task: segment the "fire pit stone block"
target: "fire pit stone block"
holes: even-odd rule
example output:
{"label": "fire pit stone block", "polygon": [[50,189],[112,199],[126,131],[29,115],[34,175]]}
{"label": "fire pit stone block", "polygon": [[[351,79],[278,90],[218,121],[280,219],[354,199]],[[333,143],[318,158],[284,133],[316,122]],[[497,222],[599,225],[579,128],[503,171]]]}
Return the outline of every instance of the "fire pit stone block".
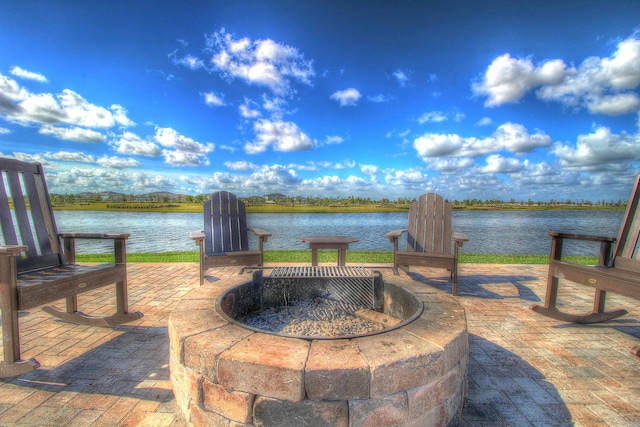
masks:
{"label": "fire pit stone block", "polygon": [[218,380],[221,385],[230,390],[237,390],[269,397],[297,402],[305,398],[304,377],[304,368],[311,342],[305,340],[280,337],[258,333],[254,333],[248,337],[220,355],[218,363]]}
{"label": "fire pit stone block", "polygon": [[341,339],[339,340],[318,340],[312,341],[311,347],[305,370],[305,385],[307,397],[312,400],[342,400],[365,399],[370,397],[370,368],[351,341],[353,340]]}
{"label": "fire pit stone block", "polygon": [[253,332],[235,325],[229,324],[225,324],[224,326],[188,337],[184,342],[184,365],[202,374],[204,378],[213,383],[218,383],[218,364],[219,356],[234,345],[253,334]]}
{"label": "fire pit stone block", "polygon": [[305,400],[301,402],[293,402],[263,397],[256,398],[254,409],[254,424],[259,427],[278,426],[316,426],[349,427],[348,406],[346,401],[319,401]]}
{"label": "fire pit stone block", "polygon": [[171,380],[177,407],[189,425],[198,427],[212,425],[240,426],[301,425],[367,427],[441,425],[454,424],[461,411],[467,388],[466,372],[469,355],[466,320],[463,308],[449,295],[417,283],[405,276],[388,276],[385,281],[412,291],[425,305],[420,317],[398,329],[371,336],[334,340],[306,340],[252,331],[233,324],[218,314],[210,312],[217,298],[227,289],[247,281],[246,276],[235,276],[194,290],[184,297],[171,314],[169,321]]}
{"label": "fire pit stone block", "polygon": [[[369,363],[371,374],[371,398],[380,398],[400,391],[405,390],[427,383],[434,377],[442,374],[442,364],[443,350],[434,344],[402,330],[398,330],[389,333],[354,339],[354,344],[358,349],[363,357]],[[429,365],[428,370],[422,368]]]}

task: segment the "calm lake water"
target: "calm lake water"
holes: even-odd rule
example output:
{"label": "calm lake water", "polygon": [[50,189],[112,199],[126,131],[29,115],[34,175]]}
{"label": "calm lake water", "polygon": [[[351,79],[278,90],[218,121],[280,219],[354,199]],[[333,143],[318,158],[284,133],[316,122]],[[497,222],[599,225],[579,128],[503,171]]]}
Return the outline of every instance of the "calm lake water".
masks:
{"label": "calm lake water", "polygon": [[[470,240],[460,251],[468,253],[518,254],[548,254],[551,243],[546,231],[558,231],[616,237],[624,211],[561,211],[453,211],[454,230],[466,233]],[[392,246],[383,235],[389,231],[407,227],[407,213],[350,213],[346,214],[248,214],[249,227],[261,228],[274,234],[265,245],[266,250],[307,249],[307,245],[296,241],[298,237],[313,235],[342,235],[356,237],[360,241],[350,245],[350,249],[361,250],[392,251]],[[123,232],[132,234],[127,244],[127,250],[132,253],[178,251],[194,251],[198,249],[188,237],[190,232],[202,228],[202,214],[63,211],[55,211],[59,232]],[[597,255],[597,247],[588,243],[570,242],[565,245],[565,253],[576,255]],[[106,245],[88,245],[80,240],[78,249],[84,253],[108,252],[111,248]]]}

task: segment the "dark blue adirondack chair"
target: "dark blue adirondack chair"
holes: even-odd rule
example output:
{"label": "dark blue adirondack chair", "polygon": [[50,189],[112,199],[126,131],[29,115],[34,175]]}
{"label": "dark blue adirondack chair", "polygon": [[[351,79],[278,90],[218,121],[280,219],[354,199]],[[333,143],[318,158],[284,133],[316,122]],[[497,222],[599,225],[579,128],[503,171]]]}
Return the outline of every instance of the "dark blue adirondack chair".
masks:
{"label": "dark blue adirondack chair", "polygon": [[[221,191],[212,194],[208,201],[204,203],[204,230],[190,232],[190,238],[194,240],[200,251],[200,286],[204,283],[205,274],[207,269],[228,266],[263,266],[263,245],[271,234],[263,230],[247,227],[245,204],[232,193],[225,191]],[[248,232],[254,233],[258,238],[258,250],[250,250]]]}

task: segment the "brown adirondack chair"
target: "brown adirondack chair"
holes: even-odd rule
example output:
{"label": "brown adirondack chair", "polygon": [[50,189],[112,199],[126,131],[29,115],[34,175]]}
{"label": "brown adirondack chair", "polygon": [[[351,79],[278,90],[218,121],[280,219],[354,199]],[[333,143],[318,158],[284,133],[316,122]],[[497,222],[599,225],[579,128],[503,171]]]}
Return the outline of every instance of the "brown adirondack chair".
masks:
{"label": "brown adirondack chair", "polygon": [[[128,312],[126,260],[126,240],[130,234],[58,233],[41,163],[31,164],[12,159],[1,158],[0,163],[0,224],[2,231],[0,250],[0,307],[2,315],[3,349],[4,360],[0,364],[0,377],[16,376],[36,369],[40,365],[35,359],[21,360],[18,316],[20,310],[27,310],[65,298],[67,305],[66,313],[53,307],[43,307],[45,311],[68,322],[94,326],[106,326],[129,322],[143,317],[141,312]],[[78,294],[115,283],[116,287],[116,298],[117,310],[115,314],[103,317],[88,316],[78,311]],[[114,263],[95,265],[75,264],[75,239],[108,239],[114,241]]]}
{"label": "brown adirondack chair", "polygon": [[[640,237],[640,175],[637,175],[617,238],[548,232],[552,239],[548,279],[544,305],[531,305],[531,310],[561,321],[577,323],[595,323],[607,321],[627,314],[627,310],[619,309],[605,312],[606,291],[640,300],[640,261],[638,245]],[[560,278],[595,288],[594,306],[591,312],[577,314],[560,311],[557,307],[557,297]],[[564,239],[575,239],[600,243],[599,262],[597,266],[588,266],[562,261],[562,248]],[[630,350],[633,354],[640,355],[640,345]],[[611,249],[614,242],[613,251]]]}
{"label": "brown adirondack chair", "polygon": [[[199,248],[200,256],[200,285],[203,285],[206,271],[210,268],[214,268],[226,266],[263,266],[263,245],[272,234],[260,229],[247,228],[245,204],[232,193],[225,191],[221,191],[212,194],[204,205],[204,230],[191,232],[190,237]],[[258,237],[258,250],[250,250],[248,235],[249,230]]]}
{"label": "brown adirondack chair", "polygon": [[[458,261],[458,250],[468,238],[465,234],[452,231],[452,211],[451,204],[447,202],[439,195],[432,193],[420,195],[418,202],[413,202],[410,206],[408,225],[408,229],[393,230],[385,235],[394,246],[394,272],[398,275],[398,268],[408,271],[411,265],[418,266],[427,266],[439,268],[445,268],[451,272],[451,277],[453,282],[452,295],[457,295]],[[398,250],[398,243],[400,236],[407,231],[407,250],[403,251]]]}

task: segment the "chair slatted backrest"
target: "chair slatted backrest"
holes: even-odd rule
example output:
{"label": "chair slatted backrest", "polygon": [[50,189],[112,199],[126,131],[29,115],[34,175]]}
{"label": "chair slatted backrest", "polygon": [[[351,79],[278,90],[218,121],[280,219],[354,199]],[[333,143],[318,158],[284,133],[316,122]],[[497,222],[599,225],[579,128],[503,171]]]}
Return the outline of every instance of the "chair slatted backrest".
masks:
{"label": "chair slatted backrest", "polygon": [[238,251],[244,251],[249,249],[245,204],[232,193],[225,191],[221,191],[212,194],[209,200],[204,205],[205,237],[205,252],[208,254],[215,254]]}
{"label": "chair slatted backrest", "polygon": [[[618,235],[614,250],[614,256],[612,260],[617,267],[623,266],[627,267],[633,264],[635,269],[640,270],[640,250],[638,247],[640,236],[640,175],[637,175],[627,206]],[[628,260],[632,260],[636,261],[628,264]]]}
{"label": "chair slatted backrest", "polygon": [[2,230],[2,243],[6,245],[23,245],[27,246],[26,256],[18,257],[17,262],[18,272],[23,272],[64,265],[64,259],[42,166],[40,163],[32,164],[13,159],[1,158],[0,163],[0,222]]}
{"label": "chair slatted backrest", "polygon": [[439,195],[432,193],[420,195],[418,200],[410,205],[408,232],[407,239],[407,250],[421,252],[450,255],[451,253],[451,234],[452,230],[451,219],[451,204],[447,202]]}

